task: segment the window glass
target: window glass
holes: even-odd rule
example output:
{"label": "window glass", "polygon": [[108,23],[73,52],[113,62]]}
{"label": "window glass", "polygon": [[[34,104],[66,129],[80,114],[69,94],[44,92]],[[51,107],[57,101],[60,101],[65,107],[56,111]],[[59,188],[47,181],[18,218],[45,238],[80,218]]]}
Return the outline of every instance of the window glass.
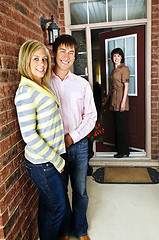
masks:
{"label": "window glass", "polygon": [[128,94],[131,95],[135,95],[135,91],[136,93],[135,88],[136,90],[135,81],[135,76],[130,76],[129,83],[129,90]]}
{"label": "window glass", "polygon": [[108,0],[108,20],[109,22],[113,21],[117,21],[126,20],[126,1],[124,0]]}
{"label": "window glass", "polygon": [[83,77],[88,80],[87,63],[87,56],[86,45],[86,41],[85,30],[80,30],[82,31],[74,31],[72,32],[72,36],[76,39],[78,46],[78,54],[76,59],[74,63],[74,73]]}
{"label": "window glass", "polygon": [[129,95],[130,96],[137,96],[137,69],[136,62],[137,64],[136,48],[136,44],[137,38],[136,34],[132,34],[134,35],[129,35],[122,37],[114,38],[105,40],[105,47],[106,53],[105,51],[106,57],[106,80],[107,92],[108,94],[109,86],[109,77],[111,73],[111,72],[114,67],[112,63],[111,56],[111,52],[113,49],[118,47],[122,49],[124,53],[125,61],[125,65],[129,66],[130,74]]}
{"label": "window glass", "polygon": [[70,5],[71,21],[71,25],[86,24],[93,23],[119,21],[129,20],[136,19],[142,19],[146,17],[146,0],[95,0],[77,1],[69,0]]}
{"label": "window glass", "polygon": [[146,8],[145,10],[146,3],[145,0],[138,0],[134,1],[130,0],[127,0],[128,12],[128,20],[135,19],[142,19],[146,17],[146,10],[145,12]]}
{"label": "window glass", "polygon": [[130,37],[126,39],[126,44],[127,54],[131,56],[135,56],[135,38],[134,37]]}
{"label": "window glass", "polygon": [[79,2],[77,3],[70,3],[71,20],[71,25],[83,24],[87,24],[88,23],[87,16],[87,2]]}
{"label": "window glass", "polygon": [[94,1],[90,1],[88,2],[89,16],[89,23],[95,23],[102,22],[106,22],[106,1],[100,0],[92,0]]}
{"label": "window glass", "polygon": [[126,57],[125,61],[126,65],[130,66],[129,67],[129,68],[131,75],[135,75],[135,57]]}

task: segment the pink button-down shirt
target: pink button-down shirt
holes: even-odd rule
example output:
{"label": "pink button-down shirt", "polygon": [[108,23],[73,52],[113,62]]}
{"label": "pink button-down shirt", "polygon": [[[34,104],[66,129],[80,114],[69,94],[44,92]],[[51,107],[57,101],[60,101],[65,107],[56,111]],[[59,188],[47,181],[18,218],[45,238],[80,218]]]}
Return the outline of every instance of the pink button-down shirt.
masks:
{"label": "pink button-down shirt", "polygon": [[64,80],[62,80],[52,72],[50,82],[50,89],[54,94],[56,96],[59,103],[60,109],[61,114],[64,126],[64,132],[65,134],[69,133],[72,138],[74,143],[76,143],[89,134],[94,127],[97,118],[97,114],[93,96],[92,90],[88,81],[81,77],[74,74],[69,71]]}

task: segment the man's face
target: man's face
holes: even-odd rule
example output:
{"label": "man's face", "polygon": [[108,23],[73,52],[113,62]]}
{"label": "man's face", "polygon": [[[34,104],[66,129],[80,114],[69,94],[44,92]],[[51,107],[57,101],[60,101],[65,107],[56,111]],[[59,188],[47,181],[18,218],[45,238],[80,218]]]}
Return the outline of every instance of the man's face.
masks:
{"label": "man's face", "polygon": [[68,44],[68,46],[64,44],[61,44],[58,48],[56,55],[55,53],[56,61],[56,69],[57,67],[59,71],[60,70],[68,72],[70,68],[73,64],[75,60],[75,50],[74,46],[69,46]]}

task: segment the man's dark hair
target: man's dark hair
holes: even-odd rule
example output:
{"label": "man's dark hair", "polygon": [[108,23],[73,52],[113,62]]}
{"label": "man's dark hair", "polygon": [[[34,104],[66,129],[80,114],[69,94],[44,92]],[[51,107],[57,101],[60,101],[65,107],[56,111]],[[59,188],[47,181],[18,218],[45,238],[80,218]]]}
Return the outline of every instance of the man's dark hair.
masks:
{"label": "man's dark hair", "polygon": [[124,54],[122,49],[120,48],[116,48],[112,50],[111,55],[111,59],[113,63],[113,56],[114,54],[118,54],[122,57],[121,62],[122,63],[124,63]]}
{"label": "man's dark hair", "polygon": [[67,46],[72,46],[70,47],[74,46],[75,50],[75,59],[77,56],[78,51],[77,48],[77,44],[76,39],[72,36],[67,34],[63,34],[56,38],[55,42],[53,44],[53,52],[57,53],[58,47],[62,44],[66,45]]}

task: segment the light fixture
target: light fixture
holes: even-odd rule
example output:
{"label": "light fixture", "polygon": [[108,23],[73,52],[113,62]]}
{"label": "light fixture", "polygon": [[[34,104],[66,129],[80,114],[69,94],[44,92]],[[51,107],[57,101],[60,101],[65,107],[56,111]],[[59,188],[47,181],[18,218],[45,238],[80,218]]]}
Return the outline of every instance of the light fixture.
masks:
{"label": "light fixture", "polygon": [[58,27],[54,21],[53,15],[52,14],[51,19],[44,19],[42,16],[40,19],[41,27],[44,32],[46,23],[51,22],[47,29],[48,31],[48,33],[49,45],[53,45],[54,40],[55,42],[56,37],[60,36],[59,35],[60,28]]}

